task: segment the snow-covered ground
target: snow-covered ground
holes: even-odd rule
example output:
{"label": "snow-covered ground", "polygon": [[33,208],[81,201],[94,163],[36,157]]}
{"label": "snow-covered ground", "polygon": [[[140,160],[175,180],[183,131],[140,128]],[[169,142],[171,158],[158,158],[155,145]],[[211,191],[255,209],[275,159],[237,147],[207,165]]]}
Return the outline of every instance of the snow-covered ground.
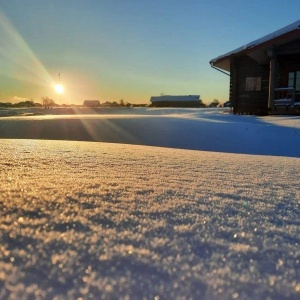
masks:
{"label": "snow-covered ground", "polygon": [[[0,118],[0,137],[5,138],[0,140],[0,299],[260,299],[299,299],[300,295],[300,209],[299,205],[300,193],[300,119],[296,117],[271,117],[233,116],[220,110],[174,109],[129,109],[126,113],[90,115],[55,115]],[[72,141],[38,140],[47,138],[60,139],[87,140],[90,142]]]}
{"label": "snow-covered ground", "polygon": [[95,115],[91,109],[78,109],[74,111],[70,109],[53,109],[9,110],[9,112],[20,115],[0,118],[0,138],[21,138],[95,141],[156,146],[186,149],[251,154],[300,157],[300,116],[269,116],[265,117],[233,115],[228,113],[229,109],[208,109],[144,108],[122,109],[100,108]]}

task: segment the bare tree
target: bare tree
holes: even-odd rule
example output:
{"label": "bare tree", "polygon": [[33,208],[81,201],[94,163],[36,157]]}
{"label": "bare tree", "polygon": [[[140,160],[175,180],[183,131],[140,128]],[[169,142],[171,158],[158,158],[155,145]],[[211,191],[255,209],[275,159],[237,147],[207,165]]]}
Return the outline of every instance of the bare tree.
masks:
{"label": "bare tree", "polygon": [[53,99],[51,99],[48,97],[42,97],[42,102],[44,107],[51,107],[56,106],[56,104]]}

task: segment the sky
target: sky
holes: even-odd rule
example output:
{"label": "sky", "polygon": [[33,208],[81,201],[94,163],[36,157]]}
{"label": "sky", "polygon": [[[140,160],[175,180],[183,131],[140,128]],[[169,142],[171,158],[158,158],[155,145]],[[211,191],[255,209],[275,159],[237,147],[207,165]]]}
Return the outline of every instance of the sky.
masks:
{"label": "sky", "polygon": [[[211,68],[208,62],[214,58],[294,22],[299,19],[300,0],[282,0],[263,1],[259,0],[246,1],[196,0],[173,1],[169,0],[75,0],[71,1],[63,0],[42,1],[38,0],[0,0],[0,102],[16,102],[31,99],[35,102],[41,102],[41,97],[51,97],[56,103],[82,104],[84,100],[117,101],[123,100],[130,103],[150,103],[150,97],[161,94],[178,95],[199,95],[206,104],[216,99],[224,103],[229,97],[229,77]],[[63,95],[56,94],[53,85],[59,81],[66,88]]]}

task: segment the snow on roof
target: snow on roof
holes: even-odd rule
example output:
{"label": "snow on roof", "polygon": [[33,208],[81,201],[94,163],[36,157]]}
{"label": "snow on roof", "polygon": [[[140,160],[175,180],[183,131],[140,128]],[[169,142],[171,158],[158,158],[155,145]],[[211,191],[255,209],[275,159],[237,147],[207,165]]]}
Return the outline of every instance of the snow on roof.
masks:
{"label": "snow on roof", "polygon": [[229,61],[225,62],[223,61],[227,59],[232,55],[237,54],[243,51],[247,51],[249,49],[254,50],[257,46],[262,45],[262,44],[273,40],[277,38],[285,35],[293,31],[298,30],[300,34],[300,20],[297,20],[297,21],[272,33],[266,35],[249,43],[242,46],[236,49],[211,60],[210,63],[213,66],[215,66],[225,70],[230,71]]}
{"label": "snow on roof", "polygon": [[200,95],[163,95],[161,96],[152,96],[150,100],[152,102],[169,101],[187,101],[185,102],[192,101],[199,101],[200,97]]}

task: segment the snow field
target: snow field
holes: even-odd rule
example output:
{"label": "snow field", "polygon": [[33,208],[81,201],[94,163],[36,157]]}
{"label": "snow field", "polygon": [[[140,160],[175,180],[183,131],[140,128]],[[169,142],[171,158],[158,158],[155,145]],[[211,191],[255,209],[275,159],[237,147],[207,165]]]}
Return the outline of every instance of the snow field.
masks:
{"label": "snow field", "polygon": [[[186,149],[232,153],[300,157],[300,116],[269,116],[265,117],[230,115],[227,108],[207,109],[196,108],[192,109],[162,108],[137,108],[109,109],[101,108],[95,111],[83,109],[76,110],[59,108],[57,109],[8,110],[12,113],[20,115],[0,118],[0,138],[63,140],[93,141],[115,143],[155,146]],[[40,115],[45,112],[48,115]]]}
{"label": "snow field", "polygon": [[0,163],[0,233],[0,299],[234,299],[299,299],[300,293],[299,207],[300,161],[296,158],[233,154],[107,143],[2,139],[0,143],[1,158]]}

